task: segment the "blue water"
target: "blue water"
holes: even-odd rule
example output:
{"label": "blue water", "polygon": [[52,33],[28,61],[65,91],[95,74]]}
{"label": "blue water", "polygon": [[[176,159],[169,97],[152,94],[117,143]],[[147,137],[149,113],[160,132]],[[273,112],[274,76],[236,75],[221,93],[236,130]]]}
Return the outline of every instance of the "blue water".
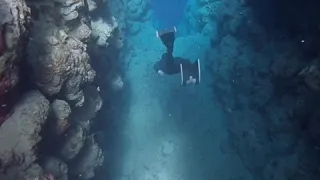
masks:
{"label": "blue water", "polygon": [[174,26],[178,26],[184,18],[185,8],[188,0],[150,0],[151,7],[153,12],[154,12],[153,18],[154,24],[156,29],[161,30],[161,29],[170,28]]}

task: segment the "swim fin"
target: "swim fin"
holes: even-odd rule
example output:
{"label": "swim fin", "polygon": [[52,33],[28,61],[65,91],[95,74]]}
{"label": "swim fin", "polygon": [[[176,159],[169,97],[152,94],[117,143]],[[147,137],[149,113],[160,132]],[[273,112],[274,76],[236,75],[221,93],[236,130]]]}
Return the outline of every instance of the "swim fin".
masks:
{"label": "swim fin", "polygon": [[162,42],[166,47],[169,53],[172,53],[173,52],[175,37],[176,30],[177,31],[175,27],[172,28],[174,29],[166,29],[159,32],[158,30],[156,33],[157,37],[161,39]]}

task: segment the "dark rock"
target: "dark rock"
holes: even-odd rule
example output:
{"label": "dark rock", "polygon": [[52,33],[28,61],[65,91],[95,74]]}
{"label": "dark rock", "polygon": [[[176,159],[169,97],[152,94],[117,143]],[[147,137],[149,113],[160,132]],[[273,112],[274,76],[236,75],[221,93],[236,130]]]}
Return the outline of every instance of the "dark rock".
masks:
{"label": "dark rock", "polygon": [[87,139],[83,148],[79,154],[73,161],[70,165],[70,173],[75,176],[76,176],[80,179],[89,179],[93,177],[94,176],[94,172],[97,167],[101,166],[104,160],[104,157],[102,151],[99,147],[97,143],[95,141],[92,135],[87,138]]}
{"label": "dark rock", "polygon": [[68,168],[66,164],[62,161],[54,157],[47,157],[44,162],[42,166],[45,173],[48,174],[52,174],[55,178],[55,180],[67,180],[68,178]]}
{"label": "dark rock", "polygon": [[65,160],[68,161],[74,158],[79,152],[83,146],[85,139],[85,135],[83,129],[80,125],[76,124],[74,124],[68,130],[65,136],[65,139],[62,145],[62,147],[60,153],[61,157]]}
{"label": "dark rock", "polygon": [[51,105],[51,107],[52,121],[50,122],[50,126],[55,135],[60,135],[64,133],[66,131],[70,124],[69,123],[69,116],[71,113],[71,109],[69,105],[66,101],[62,100],[55,100]]}
{"label": "dark rock", "polygon": [[33,91],[26,93],[14,108],[13,114],[4,123],[0,128],[0,158],[1,162],[0,173],[0,179],[10,179],[10,176],[6,172],[8,169],[14,173],[15,171],[22,172],[35,162],[34,161],[37,159],[36,155],[37,145],[41,138],[39,135],[41,129],[43,125],[46,121],[49,109],[49,102],[40,92],[36,91]]}

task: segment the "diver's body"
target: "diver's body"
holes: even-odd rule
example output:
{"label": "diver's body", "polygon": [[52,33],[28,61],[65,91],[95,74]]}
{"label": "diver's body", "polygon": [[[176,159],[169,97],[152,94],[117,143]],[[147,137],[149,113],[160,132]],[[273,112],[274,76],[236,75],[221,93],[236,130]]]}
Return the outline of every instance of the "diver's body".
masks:
{"label": "diver's body", "polygon": [[157,35],[161,40],[168,50],[164,53],[159,61],[155,63],[154,68],[159,75],[166,75],[181,74],[181,83],[182,85],[191,84],[199,84],[201,76],[200,75],[200,63],[199,59],[193,63],[192,63],[187,59],[186,59],[179,57],[173,57],[173,52],[175,36],[176,29],[174,27],[174,30],[167,31],[169,30],[164,31],[160,34],[157,33]]}
{"label": "diver's body", "polygon": [[155,63],[154,67],[158,74],[162,75],[162,73],[168,75],[179,74],[180,72],[180,65],[181,63],[186,64],[190,64],[190,62],[189,60],[178,57],[173,57],[172,53],[167,52],[163,54],[161,60]]}

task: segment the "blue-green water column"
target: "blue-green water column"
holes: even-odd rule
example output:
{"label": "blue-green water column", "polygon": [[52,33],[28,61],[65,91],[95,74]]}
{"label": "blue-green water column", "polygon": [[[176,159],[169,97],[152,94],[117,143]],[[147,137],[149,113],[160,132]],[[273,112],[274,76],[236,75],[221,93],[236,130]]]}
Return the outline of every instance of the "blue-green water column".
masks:
{"label": "blue-green water column", "polygon": [[186,5],[188,0],[150,0],[151,7],[154,13],[153,19],[153,23],[155,27],[157,30],[161,30],[169,28],[171,28],[174,26],[178,26],[180,22],[184,19],[184,13]]}

